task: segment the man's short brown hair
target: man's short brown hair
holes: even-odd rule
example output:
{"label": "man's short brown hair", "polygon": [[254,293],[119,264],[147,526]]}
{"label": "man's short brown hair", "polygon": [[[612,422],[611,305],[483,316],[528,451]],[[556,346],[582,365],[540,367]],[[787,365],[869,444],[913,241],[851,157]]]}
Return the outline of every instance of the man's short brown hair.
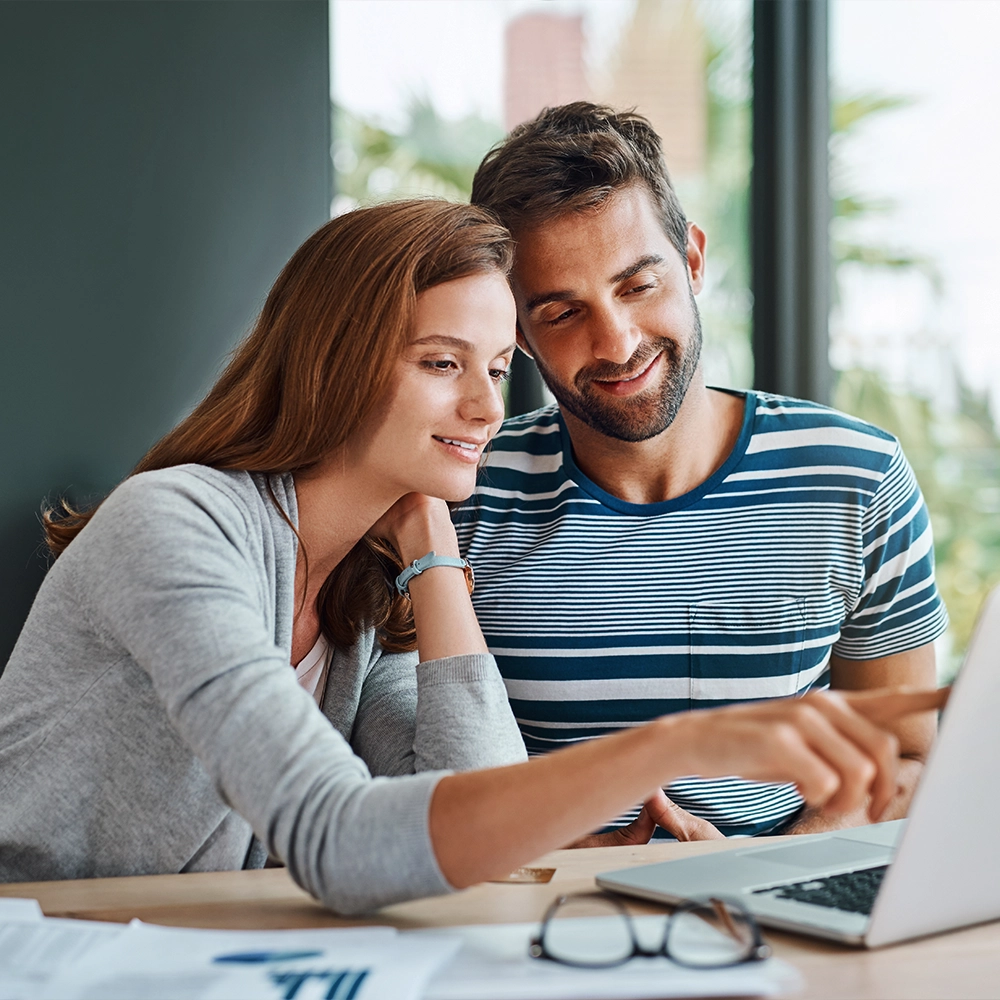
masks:
{"label": "man's short brown hair", "polygon": [[664,160],[661,141],[647,119],[634,111],[621,111],[588,102],[577,102],[543,110],[537,117],[518,126],[486,155],[474,178],[471,202],[491,210],[514,234],[568,212],[601,204],[614,190],[642,182],[653,196],[666,234],[683,259],[687,252],[687,221],[670,180]]}

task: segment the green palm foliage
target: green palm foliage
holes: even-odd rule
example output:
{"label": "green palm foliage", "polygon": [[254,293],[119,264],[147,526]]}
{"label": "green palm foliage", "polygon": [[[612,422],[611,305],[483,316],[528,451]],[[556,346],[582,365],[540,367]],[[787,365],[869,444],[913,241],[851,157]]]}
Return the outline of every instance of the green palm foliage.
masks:
{"label": "green palm foliage", "polygon": [[[910,387],[893,384],[881,373],[857,368],[839,373],[834,396],[835,406],[896,434],[913,468],[929,508],[934,530],[938,584],[952,620],[939,672],[945,680],[953,678],[971,634],[977,612],[989,589],[1000,581],[1000,441],[986,394],[972,391],[964,378],[952,351],[946,343],[938,345],[945,356],[938,374],[941,385],[951,386],[951,401],[945,406]],[[832,114],[831,158],[834,216],[832,247],[834,256],[835,296],[850,266],[922,275],[935,298],[943,294],[943,280],[933,259],[898,248],[857,240],[853,231],[875,215],[892,213],[892,199],[867,197],[849,189],[849,178],[844,165],[845,151],[856,128],[873,118],[912,105],[910,99],[862,93],[836,102]]]}

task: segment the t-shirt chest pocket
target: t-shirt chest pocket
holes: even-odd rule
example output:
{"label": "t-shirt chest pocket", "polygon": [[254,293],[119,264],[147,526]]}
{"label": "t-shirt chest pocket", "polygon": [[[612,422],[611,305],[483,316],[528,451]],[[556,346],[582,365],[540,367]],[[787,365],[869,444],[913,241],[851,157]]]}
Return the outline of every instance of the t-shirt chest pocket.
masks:
{"label": "t-shirt chest pocket", "polygon": [[689,606],[690,697],[693,707],[702,702],[728,702],[794,695],[799,690],[800,673],[803,668],[806,621],[801,602],[793,597],[772,597],[756,599],[703,601]]}

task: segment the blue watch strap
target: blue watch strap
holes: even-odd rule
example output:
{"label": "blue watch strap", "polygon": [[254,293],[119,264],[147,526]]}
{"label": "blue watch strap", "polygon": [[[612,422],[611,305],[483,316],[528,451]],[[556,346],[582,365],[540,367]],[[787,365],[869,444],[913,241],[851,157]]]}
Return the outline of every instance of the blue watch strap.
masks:
{"label": "blue watch strap", "polygon": [[409,598],[408,585],[412,578],[419,575],[428,569],[439,566],[451,567],[465,569],[470,565],[467,559],[444,556],[439,556],[432,550],[424,556],[414,560],[397,576],[395,583],[398,593]]}

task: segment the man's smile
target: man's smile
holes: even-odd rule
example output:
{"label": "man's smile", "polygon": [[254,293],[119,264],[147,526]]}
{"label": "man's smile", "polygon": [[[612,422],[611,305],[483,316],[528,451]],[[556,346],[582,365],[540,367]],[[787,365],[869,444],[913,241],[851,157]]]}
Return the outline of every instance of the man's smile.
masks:
{"label": "man's smile", "polygon": [[641,391],[648,386],[661,364],[665,352],[661,350],[639,371],[635,374],[619,380],[607,380],[593,379],[592,384],[610,395],[619,396],[627,396]]}

